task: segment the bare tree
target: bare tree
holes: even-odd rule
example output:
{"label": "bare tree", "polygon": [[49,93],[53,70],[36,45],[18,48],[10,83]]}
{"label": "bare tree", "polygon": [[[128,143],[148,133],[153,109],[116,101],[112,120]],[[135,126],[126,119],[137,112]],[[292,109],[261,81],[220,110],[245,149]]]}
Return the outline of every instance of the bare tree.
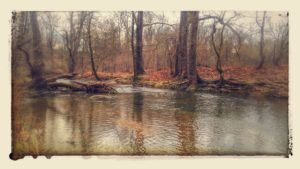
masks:
{"label": "bare tree", "polygon": [[69,55],[70,62],[69,63],[69,73],[74,73],[76,64],[76,59],[78,52],[79,46],[80,48],[80,43],[82,36],[82,32],[85,20],[86,20],[86,12],[80,12],[78,15],[78,22],[76,26],[74,23],[74,12],[70,12],[69,15],[69,31],[65,30],[64,31],[65,34],[64,35],[65,45],[68,51]]}
{"label": "bare tree", "polygon": [[263,14],[262,22],[260,23],[258,19],[258,12],[256,12],[256,22],[260,29],[260,47],[259,51],[260,57],[260,62],[258,66],[257,65],[257,69],[261,69],[263,67],[265,59],[264,50],[264,33],[265,23],[266,15],[266,11],[264,11]]}
{"label": "bare tree", "polygon": [[[224,80],[224,73],[222,67],[221,59],[223,55],[224,51],[224,34],[225,28],[227,28],[233,33],[237,36],[239,44],[240,42],[241,44],[241,38],[238,32],[231,26],[230,22],[239,15],[238,13],[234,12],[234,15],[225,20],[225,18],[226,12],[221,12],[221,15],[219,16],[215,16],[211,15],[200,18],[199,20],[202,20],[213,19],[214,21],[212,25],[211,41],[212,46],[215,53],[217,57],[216,62],[216,68],[219,74],[220,78],[220,84],[223,84]],[[222,25],[221,29],[219,33],[220,37],[219,38],[219,43],[220,44],[216,45],[215,35],[217,32],[217,24],[221,24]]]}
{"label": "bare tree", "polygon": [[44,74],[43,52],[42,47],[41,40],[41,36],[38,23],[37,16],[36,12],[30,12],[30,19],[32,35],[32,46],[33,50],[32,61],[33,61],[31,69],[33,81],[32,86],[33,87],[37,89],[40,89],[44,87],[45,83],[43,76]]}
{"label": "bare tree", "polygon": [[89,12],[89,15],[87,21],[87,26],[88,42],[88,46],[89,52],[91,63],[91,68],[94,76],[97,80],[101,80],[100,79],[98,75],[95,67],[94,58],[94,52],[92,44],[91,26],[93,17],[93,12]]}
{"label": "bare tree", "polygon": [[136,68],[136,62],[135,47],[135,39],[134,41],[135,27],[134,28],[136,20],[135,12],[133,11],[132,12],[131,28],[131,48],[133,60],[133,67],[134,77],[137,71]]}
{"label": "bare tree", "polygon": [[183,78],[186,78],[187,76],[187,42],[188,24],[188,14],[186,11],[182,11],[180,15],[180,25],[179,29],[178,40],[175,57],[175,76],[179,76]]}
{"label": "bare tree", "polygon": [[215,34],[217,30],[216,27],[217,23],[215,20],[212,26],[211,40],[213,48],[217,57],[216,68],[219,74],[220,78],[220,84],[222,84],[224,80],[224,78],[223,71],[221,61],[221,56],[223,52],[223,39],[224,41],[223,35],[225,27],[225,25],[223,25],[220,33],[220,41],[218,47],[216,45],[215,38]]}
{"label": "bare tree", "polygon": [[53,56],[54,52],[55,36],[55,32],[58,25],[59,18],[51,12],[45,12],[42,18],[43,20],[42,24],[44,25],[45,29],[46,39],[46,43],[48,48],[50,52],[50,55]]}
{"label": "bare tree", "polygon": [[124,47],[126,48],[126,52],[129,48],[130,50],[130,39],[131,41],[130,34],[130,25],[129,18],[130,20],[130,15],[133,15],[129,12],[122,11],[124,12],[120,12],[120,22],[124,29],[125,33],[125,38]]}
{"label": "bare tree", "polygon": [[288,56],[288,41],[289,33],[288,22],[281,22],[275,25],[274,25],[270,22],[269,21],[270,29],[273,39],[273,49],[272,56],[273,54],[272,61],[275,66],[279,66],[280,61],[284,56]]}
{"label": "bare tree", "polygon": [[289,53],[288,49],[289,43],[289,31],[288,24],[285,24],[285,26],[282,26],[281,34],[280,39],[279,55],[273,59],[275,60],[273,61],[274,65],[279,66],[280,61],[284,56],[288,57],[288,53]]}
{"label": "bare tree", "polygon": [[135,56],[135,60],[134,67],[135,65],[134,72],[134,80],[136,80],[138,76],[144,74],[145,72],[143,66],[143,31],[143,13],[142,11],[138,11],[136,23],[136,39]]}
{"label": "bare tree", "polygon": [[188,75],[189,83],[192,85],[197,85],[198,81],[197,69],[196,64],[197,64],[196,60],[197,56],[197,40],[198,26],[198,22],[199,12],[195,11],[193,12],[189,12],[191,24],[190,26],[189,41],[188,60]]}
{"label": "bare tree", "polygon": [[239,40],[234,43],[233,48],[237,57],[238,57],[238,61],[240,65],[241,63],[241,53],[240,52],[243,44],[243,40],[240,38]]}
{"label": "bare tree", "polygon": [[[30,53],[28,48],[28,44],[31,42],[31,38],[29,36],[29,30],[30,26],[29,19],[29,12],[21,12],[17,14],[15,15],[17,15],[19,19],[17,23],[17,30],[15,31],[16,37],[16,38],[17,39],[13,40],[13,44],[16,44],[12,47],[14,47],[23,53],[25,57],[25,60],[29,69],[31,77],[32,78],[33,78],[33,74],[32,69],[33,71],[32,65],[30,59]],[[18,58],[14,57],[12,64],[13,68],[15,68],[15,64],[17,59]],[[14,52],[14,49],[11,51]],[[13,55],[15,56],[17,55]]]}

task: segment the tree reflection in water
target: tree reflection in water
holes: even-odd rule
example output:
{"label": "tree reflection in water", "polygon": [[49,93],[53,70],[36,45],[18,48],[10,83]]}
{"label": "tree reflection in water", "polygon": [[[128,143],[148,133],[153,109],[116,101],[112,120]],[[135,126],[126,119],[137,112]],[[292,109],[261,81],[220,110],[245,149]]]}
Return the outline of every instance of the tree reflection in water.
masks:
{"label": "tree reflection in water", "polygon": [[142,117],[143,110],[143,106],[144,102],[143,101],[144,98],[143,94],[138,92],[139,93],[133,93],[133,108],[132,117],[133,121],[134,121],[141,125],[135,129],[135,148],[134,146],[135,152],[139,155],[146,154],[146,149],[144,146],[144,142],[143,125],[143,115]]}
{"label": "tree reflection in water", "polygon": [[45,144],[44,140],[45,136],[45,125],[46,113],[48,105],[48,103],[46,99],[33,99],[31,103],[31,107],[29,107],[27,112],[14,112],[15,114],[15,118],[16,122],[18,125],[18,133],[14,133],[15,138],[15,141],[13,141],[13,146],[12,153],[17,156],[25,154],[34,156],[35,157],[38,155],[46,153],[47,149],[46,150],[44,146]]}
{"label": "tree reflection in water", "polygon": [[28,97],[20,106],[20,112],[14,115],[17,120],[13,121],[15,127],[13,131],[14,138],[13,147],[13,153],[17,155],[54,154],[64,155],[69,154],[81,154],[86,155],[90,154],[131,155],[157,154],[180,155],[219,154],[249,154],[253,153],[286,154],[287,142],[287,102],[268,100],[245,99],[204,94],[199,95],[191,93],[181,92],[168,93],[132,92],[133,93],[110,96],[103,95],[95,96],[78,94],[54,95],[34,97]]}
{"label": "tree reflection in water", "polygon": [[178,133],[179,141],[180,145],[178,149],[178,154],[181,155],[192,155],[196,153],[195,142],[195,133],[193,125],[194,121],[194,115],[196,111],[196,98],[194,94],[189,92],[189,97],[184,96],[188,94],[188,93],[183,93],[179,92],[175,94],[175,106],[177,109],[175,113],[175,119],[177,123],[176,125],[178,128]]}

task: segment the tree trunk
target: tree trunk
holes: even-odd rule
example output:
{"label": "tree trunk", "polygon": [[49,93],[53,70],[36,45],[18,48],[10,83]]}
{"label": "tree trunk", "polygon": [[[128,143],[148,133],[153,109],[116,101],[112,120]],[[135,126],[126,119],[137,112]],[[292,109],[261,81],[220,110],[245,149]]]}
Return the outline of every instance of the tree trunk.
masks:
{"label": "tree trunk", "polygon": [[143,37],[142,39],[143,31],[143,12],[141,11],[139,11],[137,16],[136,27],[136,42],[135,55],[136,59],[135,60],[136,72],[134,74],[134,79],[135,79],[140,75],[144,74],[143,61],[142,50],[143,52]]}
{"label": "tree trunk", "polygon": [[198,24],[198,20],[199,12],[190,12],[190,18],[191,22],[190,29],[189,37],[190,43],[189,43],[188,62],[188,79],[191,85],[197,85],[198,81],[196,65],[197,61],[196,62],[197,54],[197,42]]}
{"label": "tree trunk", "polygon": [[262,24],[260,26],[261,37],[260,38],[260,52],[259,50],[260,56],[260,60],[261,58],[259,65],[258,64],[257,69],[261,69],[263,67],[265,58],[264,51],[264,31],[266,11],[264,11],[263,16]]}
{"label": "tree trunk", "polygon": [[31,69],[33,81],[32,86],[33,88],[38,89],[44,88],[45,86],[44,78],[43,77],[44,71],[43,54],[41,42],[41,36],[37,19],[37,15],[36,12],[30,12],[30,19],[31,23],[32,35],[33,55],[32,62],[33,60],[32,67],[32,71]]}
{"label": "tree trunk", "polygon": [[181,78],[186,78],[187,76],[187,47],[188,31],[188,16],[187,12],[184,12],[184,21],[183,23],[184,25],[182,33],[182,44],[180,52],[181,50],[181,72],[180,74]]}
{"label": "tree trunk", "polygon": [[273,49],[273,54],[272,57],[273,55],[272,60],[274,65],[276,65],[276,40],[274,40]]}
{"label": "tree trunk", "polygon": [[87,28],[89,29],[87,29],[88,33],[88,41],[89,51],[91,63],[91,67],[93,74],[96,79],[96,80],[100,80],[99,76],[97,74],[97,70],[96,72],[95,66],[93,52],[91,36],[91,25],[93,14],[92,12],[89,17]]}
{"label": "tree trunk", "polygon": [[216,31],[216,22],[215,24],[214,22],[212,30],[213,29],[211,36],[212,40],[211,38],[213,48],[215,52],[215,53],[217,56],[216,68],[219,74],[220,78],[220,84],[222,84],[224,80],[223,69],[222,70],[221,58],[223,51],[223,34],[225,27],[225,26],[224,24],[220,33],[220,43],[218,49],[217,48],[215,42],[215,36],[214,38]]}
{"label": "tree trunk", "polygon": [[74,12],[70,12],[70,19],[69,17],[70,26],[69,35],[67,32],[66,39],[66,45],[68,49],[70,62],[69,63],[69,73],[73,73],[74,75],[76,64],[76,57],[78,53],[78,48],[80,47],[80,43],[82,34],[82,30],[84,25],[84,22],[86,18],[86,12],[80,12],[78,15],[78,23],[76,26],[74,23],[74,18],[73,20],[74,14]]}
{"label": "tree trunk", "polygon": [[69,42],[67,42],[69,46],[68,45],[69,56],[69,60],[70,58],[69,63],[69,73],[74,73],[75,65],[74,47],[74,45],[73,44],[75,39],[74,38],[74,30],[73,15],[74,15],[73,12],[70,12],[70,31],[69,36],[67,40]]}
{"label": "tree trunk", "polygon": [[136,62],[135,49],[134,36],[135,30],[134,32],[135,18],[135,14],[132,10],[132,20],[131,24],[132,22],[131,29],[131,48],[133,60],[133,67],[134,77],[136,77]]}
{"label": "tree trunk", "polygon": [[186,78],[187,76],[187,45],[188,23],[187,25],[188,16],[186,11],[182,11],[184,12],[181,12],[180,21],[179,35],[178,38],[179,38],[176,50],[175,67],[175,76],[179,76],[182,78]]}

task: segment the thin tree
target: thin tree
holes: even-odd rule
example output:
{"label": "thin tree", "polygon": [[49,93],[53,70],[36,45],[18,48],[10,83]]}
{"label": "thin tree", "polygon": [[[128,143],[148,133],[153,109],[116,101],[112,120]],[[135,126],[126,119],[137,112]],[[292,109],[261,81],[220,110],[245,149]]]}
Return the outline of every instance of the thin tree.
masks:
{"label": "thin tree", "polygon": [[135,33],[135,23],[136,19],[134,11],[132,11],[132,15],[131,26],[131,48],[133,60],[133,66],[134,78],[136,75],[136,62],[135,47],[134,35]]}
{"label": "thin tree", "polygon": [[286,26],[283,26],[280,38],[279,55],[275,58],[273,62],[275,66],[279,66],[280,61],[284,56],[288,56],[288,54],[289,34],[288,24],[284,25]]}
{"label": "thin tree", "polygon": [[[28,47],[25,47],[31,42],[31,38],[27,37],[29,36],[29,27],[30,29],[29,20],[29,12],[21,12],[16,15],[19,15],[18,26],[18,30],[16,33],[16,40],[12,41],[15,45],[17,49],[23,53],[25,57],[25,60],[30,72],[31,78],[33,78],[33,74],[32,69],[33,71],[32,65],[30,59],[30,53]],[[13,62],[13,68],[15,68],[16,59],[14,57],[12,64]],[[14,52],[14,50],[11,51]],[[15,41],[16,43],[14,43]]]}
{"label": "thin tree", "polygon": [[[286,22],[282,22],[278,24],[274,27],[274,25],[269,22],[272,35],[274,39],[273,46],[273,57],[272,61],[275,66],[279,66],[280,60],[285,56],[288,54],[288,20],[286,24]],[[275,53],[278,51],[278,54]],[[281,16],[283,15],[278,15]]]}
{"label": "thin tree", "polygon": [[93,74],[96,79],[96,80],[100,80],[99,76],[98,75],[95,67],[94,58],[94,53],[93,55],[94,51],[92,45],[91,27],[91,25],[93,17],[93,12],[90,12],[89,15],[87,25],[88,42],[89,56],[90,54],[91,67]]}
{"label": "thin tree", "polygon": [[44,26],[45,27],[46,41],[47,46],[50,52],[50,54],[52,57],[54,53],[55,37],[55,32],[58,26],[58,24],[59,18],[52,12],[45,12],[44,17],[42,17],[43,21],[42,23]]}
{"label": "thin tree", "polygon": [[[230,22],[239,15],[238,13],[234,12],[234,15],[229,18],[225,21],[225,16],[226,12],[222,12],[220,16],[214,16],[210,15],[203,17],[198,20],[201,20],[214,19],[214,21],[212,25],[212,32],[210,36],[211,36],[211,43],[214,51],[217,57],[216,60],[216,68],[219,74],[220,78],[220,85],[222,85],[224,81],[224,73],[222,67],[221,58],[223,54],[224,42],[224,32],[225,28],[228,28],[232,33],[236,35],[238,39],[238,43],[240,44],[242,40],[238,32],[231,26]],[[221,24],[222,26],[220,33],[219,44],[217,45],[215,41],[215,35],[217,31],[217,27],[216,29],[217,24]]]}
{"label": "thin tree", "polygon": [[74,74],[75,70],[76,63],[76,59],[78,52],[79,46],[80,48],[80,43],[82,36],[82,32],[84,24],[86,17],[86,12],[80,12],[78,16],[78,22],[77,26],[74,22],[74,12],[70,12],[69,15],[69,31],[65,30],[64,31],[65,34],[64,35],[65,45],[68,51],[70,61],[68,67],[69,65],[69,73],[70,73]]}
{"label": "thin tree", "polygon": [[33,61],[31,69],[32,77],[33,78],[32,87],[36,89],[40,89],[44,87],[45,87],[45,82],[43,77],[44,73],[43,53],[41,41],[41,36],[36,12],[30,12],[30,19],[32,35],[32,44],[33,50],[32,61]]}
{"label": "thin tree", "polygon": [[217,22],[215,20],[212,26],[211,41],[211,42],[214,50],[217,57],[216,68],[219,74],[220,78],[220,84],[222,84],[224,80],[224,78],[222,66],[221,61],[221,57],[223,50],[223,35],[225,27],[225,25],[223,25],[220,33],[220,41],[218,47],[216,45],[215,38],[215,34],[217,30],[216,27]]}
{"label": "thin tree", "polygon": [[264,50],[264,33],[265,23],[266,15],[266,11],[264,11],[263,14],[262,23],[259,23],[258,18],[258,14],[256,11],[256,22],[260,29],[260,50],[259,48],[260,61],[259,66],[258,64],[257,69],[261,69],[263,67],[265,59]]}

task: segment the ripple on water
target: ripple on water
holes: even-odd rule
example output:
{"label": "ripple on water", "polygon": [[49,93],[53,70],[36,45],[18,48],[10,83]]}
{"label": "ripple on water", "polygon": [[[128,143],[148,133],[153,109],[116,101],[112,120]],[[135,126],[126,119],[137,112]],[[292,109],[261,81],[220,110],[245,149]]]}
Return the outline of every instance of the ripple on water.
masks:
{"label": "ripple on water", "polygon": [[287,154],[288,123],[287,101],[250,98],[238,98],[230,96],[223,96],[201,93],[193,93],[177,92],[160,89],[153,89],[126,85],[118,87],[119,95],[98,95],[78,93],[59,94],[51,95],[43,94],[42,96],[26,97],[20,107],[23,132],[27,130],[29,134],[34,135],[29,131],[39,131],[39,138],[44,141],[36,143],[49,152],[55,152],[59,151],[76,153],[85,152],[91,152],[99,154],[179,154],[183,155],[194,154],[209,154],[213,153],[224,154]]}

